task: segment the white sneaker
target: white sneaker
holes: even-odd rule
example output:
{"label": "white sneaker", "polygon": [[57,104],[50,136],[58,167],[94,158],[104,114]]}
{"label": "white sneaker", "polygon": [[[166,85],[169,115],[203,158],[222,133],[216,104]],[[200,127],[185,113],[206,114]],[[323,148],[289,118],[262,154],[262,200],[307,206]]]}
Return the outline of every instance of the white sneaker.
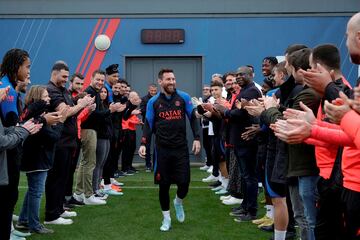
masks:
{"label": "white sneaker", "polygon": [[226,194],[228,193],[226,189],[223,188],[218,191],[214,193],[217,195],[221,195]]}
{"label": "white sneaker", "polygon": [[206,178],[202,179],[202,182],[206,182],[207,183],[212,182],[216,182],[219,178],[220,177],[216,177],[211,174],[212,175],[210,175]]}
{"label": "white sneaker", "polygon": [[14,214],[12,216],[12,220],[16,222],[18,222],[19,216]]}
{"label": "white sneaker", "polygon": [[230,199],[232,196],[230,195],[226,196],[221,196],[220,199],[221,201]]}
{"label": "white sneaker", "polygon": [[111,184],[113,184],[117,186],[124,186],[124,183],[120,182],[119,182],[114,178],[110,178]]}
{"label": "white sneaker", "polygon": [[106,201],[104,200],[100,200],[102,199],[97,198],[93,195],[89,197],[84,199],[85,206],[86,205],[105,205],[106,203]]}
{"label": "white sneaker", "polygon": [[212,191],[216,191],[215,192],[220,190],[224,188],[220,185],[221,186],[218,186],[214,188],[211,189]]}
{"label": "white sneaker", "polygon": [[74,199],[80,202],[84,202],[85,197],[84,193],[78,194],[74,193],[73,196]]}
{"label": "white sneaker", "polygon": [[63,225],[69,225],[73,223],[73,220],[69,219],[65,219],[65,218],[60,217],[52,221],[44,221],[44,224],[48,224]]}
{"label": "white sneaker", "polygon": [[213,169],[213,168],[212,164],[209,168],[210,169],[207,169],[208,174],[209,173],[212,173]]}
{"label": "white sneaker", "polygon": [[171,227],[171,219],[164,218],[162,222],[162,224],[160,228],[160,231],[165,231],[163,232],[168,231],[169,231]]}
{"label": "white sneaker", "polygon": [[74,211],[65,211],[59,216],[63,218],[76,217],[77,215],[78,214]]}
{"label": "white sneaker", "polygon": [[26,240],[26,238],[24,237],[20,237],[16,235],[15,236],[12,232],[10,235],[10,240]]}
{"label": "white sneaker", "polygon": [[199,169],[203,171],[207,171],[210,167],[210,166],[205,165],[199,168]]}
{"label": "white sneaker", "polygon": [[224,200],[222,202],[223,204],[228,205],[232,205],[241,204],[243,200],[244,199],[240,199],[232,197],[230,199]]}

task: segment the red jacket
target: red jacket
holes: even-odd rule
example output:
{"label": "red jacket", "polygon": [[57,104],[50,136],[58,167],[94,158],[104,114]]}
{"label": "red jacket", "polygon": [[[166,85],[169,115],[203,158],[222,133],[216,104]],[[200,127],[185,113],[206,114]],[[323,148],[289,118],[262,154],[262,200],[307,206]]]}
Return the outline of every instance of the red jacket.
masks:
{"label": "red jacket", "polygon": [[[336,149],[340,146],[344,146],[342,157],[343,186],[348,189],[358,192],[360,192],[360,148],[356,146],[360,146],[360,115],[353,111],[349,111],[343,118],[341,122],[341,128],[337,125],[324,122],[317,122],[321,125],[314,125],[312,129],[311,136],[312,137],[305,140],[310,144],[326,147],[326,149]],[[323,172],[323,175],[330,176],[332,167],[335,161],[331,159],[327,162],[322,162],[322,168],[319,170]],[[340,128],[346,129],[345,132]]]}
{"label": "red jacket", "polygon": [[90,114],[90,112],[88,108],[85,108],[78,114],[77,119],[77,126],[78,134],[78,138],[81,139],[81,126],[82,122],[83,122],[87,119]]}
{"label": "red jacket", "polygon": [[[317,165],[320,171],[320,176],[326,179],[330,178],[331,173],[336,157],[338,151],[337,147],[334,146],[330,148],[328,147],[324,147],[320,145],[316,144],[312,144],[316,146],[315,148],[315,152]],[[322,104],[319,105],[317,116],[318,124],[321,125],[320,122],[321,121],[325,118],[325,114],[322,109]],[[343,77],[342,76],[342,80],[344,84],[351,88],[351,86],[347,80]]]}
{"label": "red jacket", "polygon": [[135,131],[136,129],[136,125],[140,124],[140,120],[136,115],[132,115],[126,120],[122,120],[122,129],[125,130],[130,130]]}

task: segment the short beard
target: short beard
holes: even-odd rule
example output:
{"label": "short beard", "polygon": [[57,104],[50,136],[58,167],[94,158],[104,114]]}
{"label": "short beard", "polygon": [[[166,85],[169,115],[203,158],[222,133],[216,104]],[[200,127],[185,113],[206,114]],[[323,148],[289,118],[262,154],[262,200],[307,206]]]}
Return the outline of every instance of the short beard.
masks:
{"label": "short beard", "polygon": [[174,93],[175,92],[175,88],[172,88],[174,89],[169,91],[167,88],[164,88],[164,91],[168,94],[170,95]]}

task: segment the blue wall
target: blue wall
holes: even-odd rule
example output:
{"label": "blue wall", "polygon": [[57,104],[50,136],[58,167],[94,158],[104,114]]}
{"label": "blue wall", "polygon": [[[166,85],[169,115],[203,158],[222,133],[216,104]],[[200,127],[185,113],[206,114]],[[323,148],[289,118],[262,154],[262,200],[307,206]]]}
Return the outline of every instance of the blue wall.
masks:
{"label": "blue wall", "polygon": [[[204,72],[203,81],[208,82],[212,73],[234,70],[240,65],[251,64],[256,68],[257,81],[261,82],[261,62],[263,57],[273,55],[282,55],[287,46],[294,43],[304,43],[311,47],[324,43],[332,43],[339,47],[342,55],[342,64],[344,74],[353,84],[357,76],[357,66],[350,63],[346,46],[345,30],[348,17],[280,17],[276,18],[270,17],[268,18],[213,18],[131,19],[122,19],[112,42],[111,48],[107,52],[102,64],[103,68],[112,63],[119,63],[121,67],[121,74],[123,76],[124,56],[129,55],[160,56],[158,55],[173,56],[199,55],[204,57]],[[62,59],[69,64],[71,71],[74,71],[79,62],[98,19],[1,19],[0,24],[1,39],[0,50],[1,58],[7,50],[13,47],[23,48],[29,51],[32,61],[31,77],[32,83],[44,83],[48,81],[52,64],[57,60]],[[185,43],[177,45],[145,45],[140,43],[140,31],[144,28],[185,28],[186,36]]]}

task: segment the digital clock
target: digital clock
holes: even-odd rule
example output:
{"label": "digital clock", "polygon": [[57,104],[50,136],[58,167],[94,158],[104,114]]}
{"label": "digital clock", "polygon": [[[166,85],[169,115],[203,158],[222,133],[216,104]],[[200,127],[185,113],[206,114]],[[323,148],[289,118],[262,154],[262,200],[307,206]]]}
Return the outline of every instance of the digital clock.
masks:
{"label": "digital clock", "polygon": [[180,44],[184,43],[185,39],[185,33],[184,29],[142,29],[141,32],[141,42],[145,44]]}

